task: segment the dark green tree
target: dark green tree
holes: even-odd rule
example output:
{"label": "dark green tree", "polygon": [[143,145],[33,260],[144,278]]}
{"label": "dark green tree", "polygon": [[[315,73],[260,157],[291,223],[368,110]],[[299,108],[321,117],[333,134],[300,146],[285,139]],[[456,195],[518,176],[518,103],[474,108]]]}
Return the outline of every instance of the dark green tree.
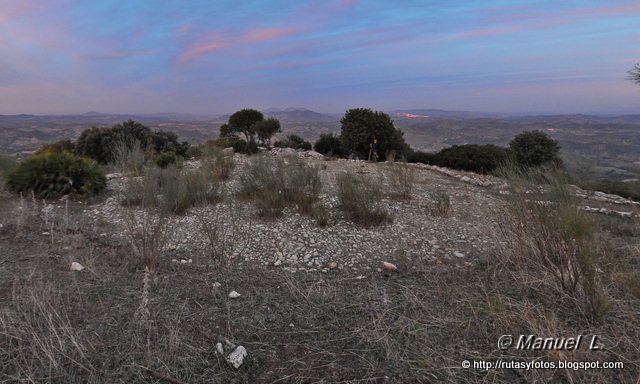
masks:
{"label": "dark green tree", "polygon": [[391,119],[386,113],[363,108],[355,108],[347,111],[341,120],[341,140],[347,150],[351,150],[365,155],[369,152],[369,145],[374,139],[378,140],[379,148],[378,153],[383,160],[388,153],[395,152],[396,156],[401,157],[406,157],[410,152],[410,148],[406,143],[403,136],[403,132],[395,128]]}
{"label": "dark green tree", "polygon": [[254,142],[256,131],[256,124],[259,122],[264,120],[264,116],[261,112],[254,109],[243,109],[236,112],[229,117],[228,124],[230,128],[230,132],[240,133],[243,134],[248,142]]}
{"label": "dark green tree", "polygon": [[557,141],[553,139],[545,133],[536,130],[534,131],[526,131],[518,135],[510,142],[509,147],[516,163],[522,166],[528,167],[554,163],[559,165],[560,161],[559,155],[560,147]]}
{"label": "dark green tree", "polygon": [[634,81],[635,83],[640,84],[640,64],[635,64],[633,68],[629,71],[629,76],[630,80]]}
{"label": "dark green tree", "polygon": [[314,146],[314,150],[320,153],[325,155],[336,156],[345,156],[345,151],[340,140],[340,138],[332,134],[321,134],[319,139],[315,142]]}
{"label": "dark green tree", "polygon": [[269,118],[264,120],[257,122],[254,126],[257,137],[260,142],[263,146],[270,146],[271,142],[271,139],[276,133],[281,132],[281,128],[280,123],[277,119],[273,118]]}

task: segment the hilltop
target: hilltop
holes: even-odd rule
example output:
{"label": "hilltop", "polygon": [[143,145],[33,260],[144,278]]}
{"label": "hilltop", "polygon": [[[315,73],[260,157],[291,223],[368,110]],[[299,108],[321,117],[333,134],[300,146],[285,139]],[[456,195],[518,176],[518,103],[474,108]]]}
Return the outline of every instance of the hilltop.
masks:
{"label": "hilltop", "polygon": [[[509,180],[428,166],[327,159],[312,152],[276,149],[262,157],[227,154],[225,164],[235,164],[229,178],[211,186],[221,197],[170,216],[134,204],[131,187],[161,171],[178,178],[173,170],[148,169],[141,175],[120,170],[110,175],[106,194],[85,201],[33,201],[4,193],[1,208],[0,246],[3,250],[0,299],[6,303],[0,316],[0,357],[5,375],[34,377],[51,372],[64,381],[73,378],[91,382],[146,381],[246,383],[297,382],[482,382],[489,377],[496,383],[561,380],[619,382],[637,377],[639,325],[635,313],[640,302],[637,262],[640,236],[639,204],[618,197],[569,187],[581,213],[595,232],[597,284],[606,294],[607,308],[594,307],[581,288],[572,293],[561,289],[550,270],[536,263],[523,240],[540,231],[517,232],[533,223],[518,217],[518,204],[533,200],[540,210],[552,203],[543,185],[514,185]],[[281,213],[261,217],[261,210],[274,207],[241,194],[253,167],[285,167],[285,175],[319,175],[320,187],[315,205],[325,211],[306,211],[287,201]],[[500,351],[495,344],[502,334],[535,334],[546,337],[596,334],[607,349],[601,351]],[[508,359],[623,361],[624,369],[600,370],[477,370],[460,368],[462,360],[491,360]],[[343,172],[373,183],[350,199],[364,199],[387,217],[376,226],[357,221],[342,207],[340,177]],[[240,368],[233,368],[218,351],[217,342],[224,349],[227,342],[243,346],[248,354]],[[189,175],[209,167],[207,158],[185,162],[177,175]],[[151,273],[144,271],[138,251],[156,254],[158,264]],[[85,267],[82,271],[69,270],[72,261]],[[550,232],[543,244],[559,240]]]}

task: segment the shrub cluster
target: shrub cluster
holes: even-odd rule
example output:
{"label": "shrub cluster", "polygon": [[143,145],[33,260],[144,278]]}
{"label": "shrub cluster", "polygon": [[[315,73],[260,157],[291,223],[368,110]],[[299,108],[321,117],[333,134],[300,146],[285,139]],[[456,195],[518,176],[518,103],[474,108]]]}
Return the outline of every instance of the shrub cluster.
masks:
{"label": "shrub cluster", "polygon": [[257,153],[259,151],[257,143],[253,141],[247,141],[240,139],[237,138],[230,140],[230,143],[233,148],[235,152],[249,155]]}
{"label": "shrub cluster", "polygon": [[110,128],[103,128],[93,127],[82,132],[76,143],[75,149],[75,153],[82,156],[90,157],[103,164],[113,163],[115,159],[115,150],[119,143],[126,143],[128,146],[135,142],[143,150],[150,150],[156,153],[169,152],[173,152],[179,156],[184,156],[189,147],[187,141],[179,144],[176,133],[160,131],[154,132],[149,128],[138,122],[130,120],[121,124],[117,124]]}
{"label": "shrub cluster", "polygon": [[314,146],[314,150],[324,155],[329,156],[344,157],[348,152],[345,150],[339,137],[332,134],[321,134],[319,139],[315,142]]}
{"label": "shrub cluster", "polygon": [[176,156],[175,152],[162,152],[156,156],[155,163],[161,168],[166,168],[170,165],[172,165],[176,164],[177,160],[177,156]]}
{"label": "shrub cluster", "polygon": [[311,143],[305,140],[301,137],[297,135],[293,134],[287,136],[285,140],[279,140],[274,143],[274,147],[286,148],[290,148],[304,150],[311,150],[312,148]]}
{"label": "shrub cluster", "polygon": [[412,153],[409,157],[409,162],[421,162],[433,165],[483,174],[491,173],[506,161],[509,156],[508,150],[504,148],[490,144],[486,145],[468,144],[463,145],[456,145],[444,149],[436,153],[432,154],[418,151]]}
{"label": "shrub cluster", "polygon": [[48,153],[56,153],[65,152],[74,153],[75,149],[75,144],[69,139],[63,139],[65,140],[60,140],[53,143],[46,144],[37,150],[34,154],[38,155]]}
{"label": "shrub cluster", "polygon": [[76,195],[96,194],[102,192],[106,186],[106,178],[103,171],[93,160],[76,156],[67,152],[51,152],[32,156],[20,162],[9,173],[7,179],[7,185],[13,191],[18,193],[33,192],[37,198],[56,198],[67,194]]}

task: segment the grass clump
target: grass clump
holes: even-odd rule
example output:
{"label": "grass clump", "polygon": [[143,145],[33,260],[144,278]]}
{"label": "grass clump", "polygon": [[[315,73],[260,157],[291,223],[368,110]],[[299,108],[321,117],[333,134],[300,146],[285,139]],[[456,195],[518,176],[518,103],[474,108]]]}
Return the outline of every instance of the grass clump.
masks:
{"label": "grass clump", "polygon": [[599,253],[598,241],[592,220],[580,207],[576,198],[569,189],[565,179],[558,171],[538,169],[510,167],[501,170],[501,174],[507,176],[511,187],[510,199],[507,205],[509,214],[512,221],[507,237],[513,241],[513,252],[506,262],[522,274],[537,275],[544,284],[538,284],[538,288],[545,286],[575,299],[590,316],[594,320],[600,320],[608,310],[609,304],[596,272]]}
{"label": "grass clump", "polygon": [[387,212],[380,207],[381,200],[383,195],[380,185],[370,178],[366,178],[360,175],[345,171],[337,175],[336,178],[338,189],[338,197],[341,210],[347,214],[352,221],[367,227],[379,225],[391,222],[392,218]]}
{"label": "grass clump", "polygon": [[401,200],[409,200],[415,183],[415,168],[403,162],[391,162],[386,166],[385,173],[385,178],[390,189],[392,197]]}
{"label": "grass clump", "polygon": [[430,211],[432,215],[443,216],[447,216],[449,213],[451,205],[450,196],[447,192],[441,189],[437,189],[434,194],[435,203],[433,207]]}
{"label": "grass clump", "polygon": [[227,180],[231,177],[232,173],[235,168],[235,162],[231,156],[225,156],[221,149],[215,147],[208,147],[203,150],[202,159],[202,168],[206,170],[211,176],[217,180]]}
{"label": "grass clump", "polygon": [[64,195],[81,195],[98,194],[106,188],[106,178],[102,170],[94,160],[79,157],[67,152],[56,153],[52,152],[32,156],[22,161],[12,168],[7,177],[7,186],[16,193],[32,193],[38,198],[58,198]]}
{"label": "grass clump", "polygon": [[220,200],[221,196],[220,186],[216,181],[209,178],[206,171],[202,169],[182,172],[175,168],[152,169],[143,177],[129,179],[122,193],[121,204],[125,206],[139,206],[143,208],[151,207],[160,209],[163,213],[178,214],[184,214],[190,207],[210,203],[214,203]]}
{"label": "grass clump", "polygon": [[258,156],[253,159],[240,176],[240,187],[239,196],[254,200],[259,216],[273,218],[281,216],[286,204],[294,204],[301,213],[309,215],[313,214],[322,187],[317,167],[308,166],[302,160],[292,157],[285,160],[281,158],[271,158],[264,156]]}

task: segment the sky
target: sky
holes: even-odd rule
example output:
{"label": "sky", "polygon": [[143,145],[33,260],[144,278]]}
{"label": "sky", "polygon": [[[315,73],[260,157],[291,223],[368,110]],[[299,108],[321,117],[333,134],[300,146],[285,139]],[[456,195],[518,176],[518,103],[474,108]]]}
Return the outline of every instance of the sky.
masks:
{"label": "sky", "polygon": [[640,58],[640,1],[426,0],[422,1],[352,0],[305,1],[301,0],[214,0],[202,1],[154,0],[0,0],[0,114],[69,114],[93,111],[108,113],[145,113],[172,112],[206,114],[228,113],[242,108],[301,107],[323,112],[339,113],[355,106],[382,110],[423,108],[514,113],[640,113],[640,87],[627,79],[627,73]]}

